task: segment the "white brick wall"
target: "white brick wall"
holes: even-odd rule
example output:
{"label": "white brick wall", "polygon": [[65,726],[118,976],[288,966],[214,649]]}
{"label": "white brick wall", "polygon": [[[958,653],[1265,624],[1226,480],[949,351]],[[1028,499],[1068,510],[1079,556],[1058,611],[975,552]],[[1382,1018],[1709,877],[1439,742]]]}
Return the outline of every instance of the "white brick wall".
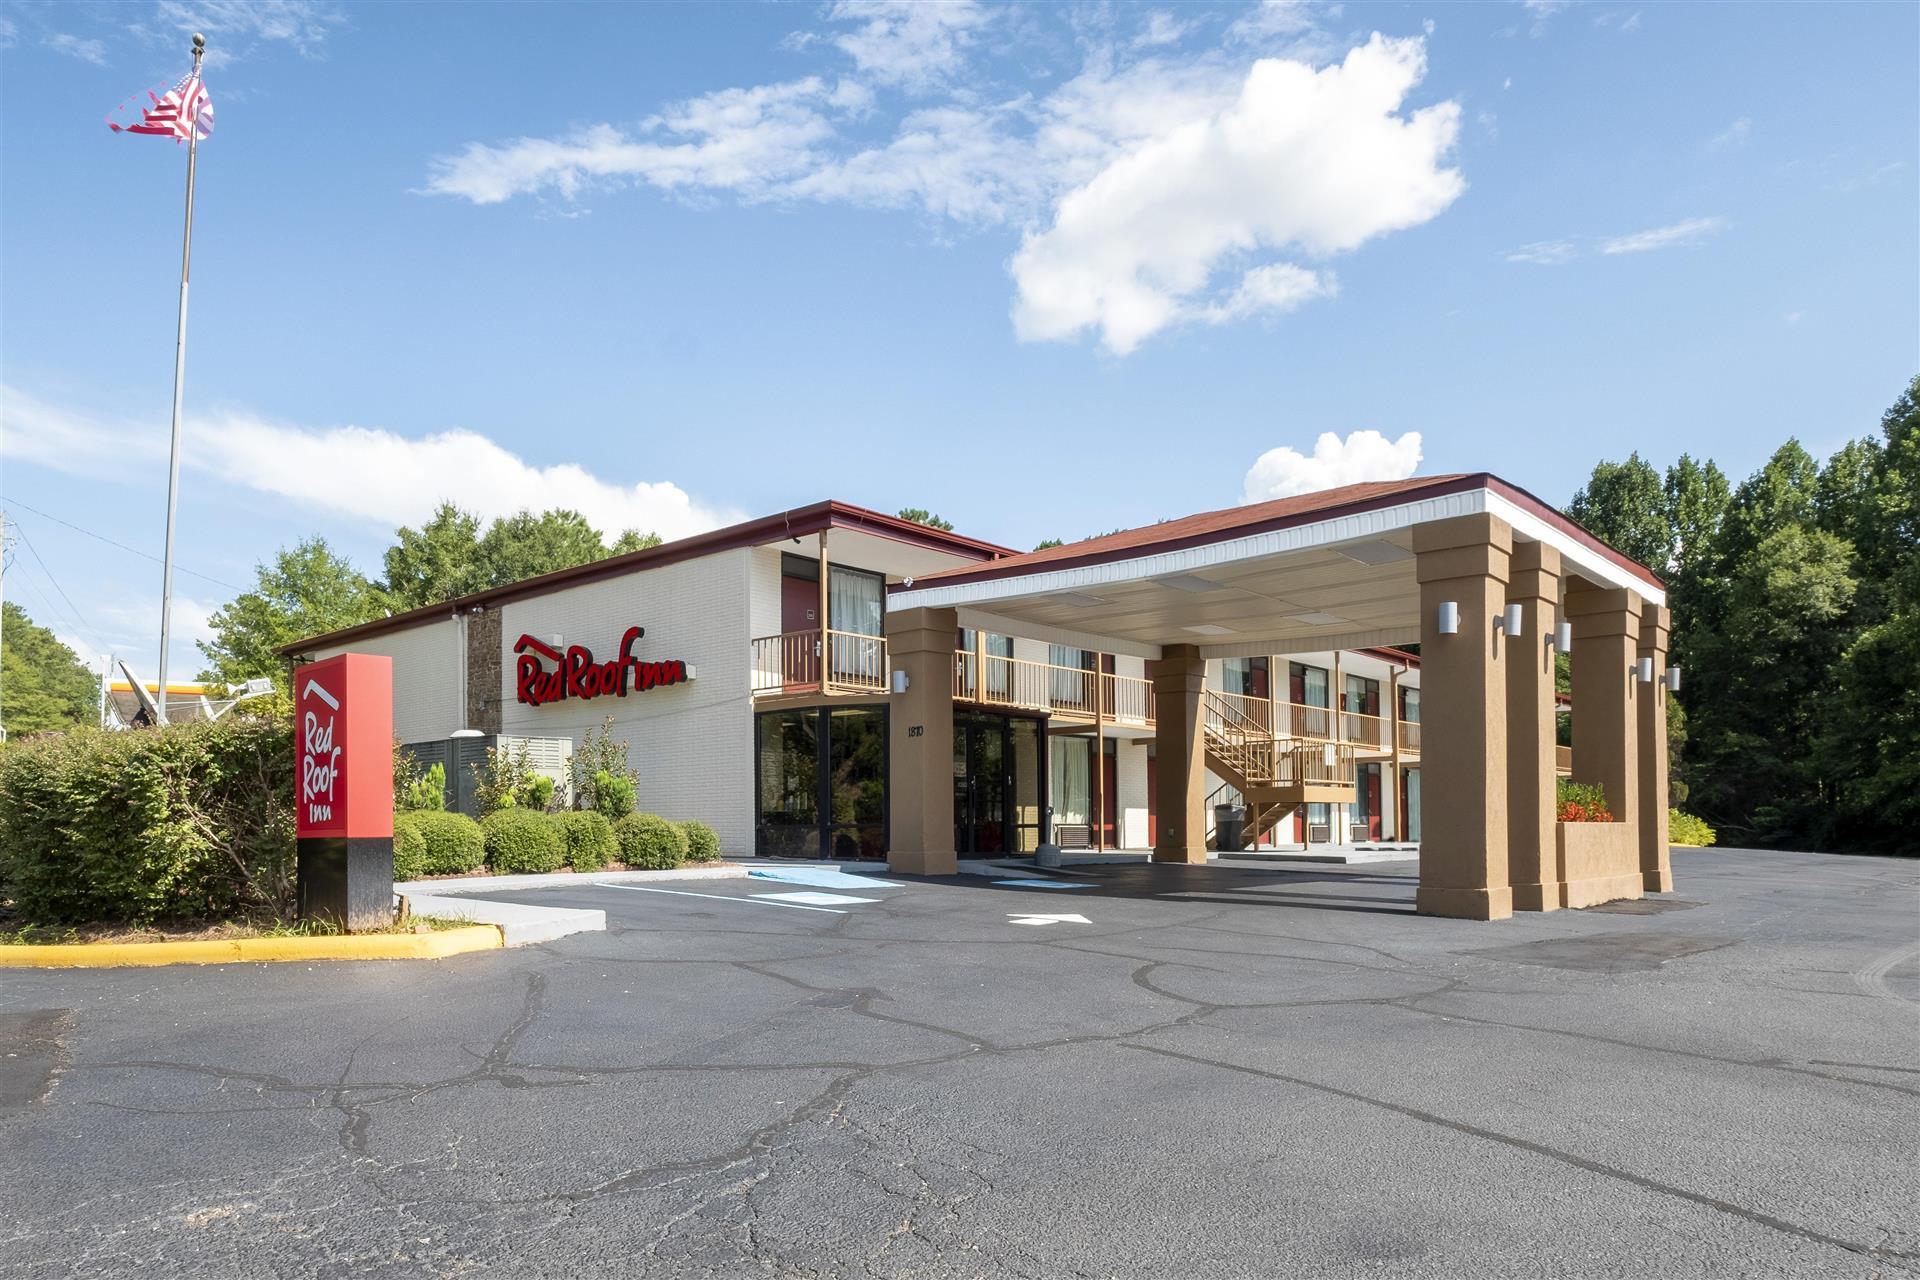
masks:
{"label": "white brick wall", "polygon": [[394,733],[401,742],[414,742],[442,739],[463,725],[460,680],[463,651],[459,624],[449,618],[356,642],[313,651],[316,659],[330,657],[346,651],[387,655],[394,659]]}
{"label": "white brick wall", "polygon": [[[502,732],[515,736],[570,737],[577,743],[611,714],[615,735],[630,742],[630,758],[639,775],[639,807],[677,820],[697,818],[714,826],[724,851],[743,855],[753,850],[753,717],[750,689],[754,549],[736,549],[680,563],[590,583],[503,605],[502,640],[509,652],[502,677]],[[647,629],[635,652],[645,660],[681,659],[696,669],[693,682],[615,696],[532,707],[517,703],[511,647],[523,632],[543,638],[560,633],[564,644],[583,644],[602,662],[615,657],[621,633],[633,625]]]}

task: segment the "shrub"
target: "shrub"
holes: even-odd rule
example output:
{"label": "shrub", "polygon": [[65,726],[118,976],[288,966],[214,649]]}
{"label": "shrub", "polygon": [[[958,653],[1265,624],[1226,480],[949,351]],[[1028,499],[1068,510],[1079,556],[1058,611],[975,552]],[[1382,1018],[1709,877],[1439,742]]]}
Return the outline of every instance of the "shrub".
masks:
{"label": "shrub", "polygon": [[1717,833],[1703,818],[1674,809],[1669,809],[1669,839],[1672,844],[1702,847],[1715,845]]}
{"label": "shrub", "polygon": [[426,873],[426,842],[418,824],[405,820],[413,815],[402,813],[395,816],[393,848],[393,880],[398,883],[416,880]]}
{"label": "shrub", "polygon": [[551,809],[556,785],[551,777],[536,774],[525,786],[520,798],[525,807],[538,812],[547,812]]}
{"label": "shrub", "polygon": [[481,813],[485,815],[520,806],[537,775],[528,761],[524,744],[508,743],[504,747],[487,747],[484,761],[469,765],[474,777],[474,799]]}
{"label": "shrub", "polygon": [[9,744],[0,754],[0,892],[30,924],[203,919],[266,911],[288,919],[294,912],[294,760],[292,720],[284,700],[262,700],[264,708],[245,704],[217,721],[191,721],[139,731],[113,732],[85,728]]}
{"label": "shrub", "polygon": [[507,808],[491,813],[482,821],[487,865],[497,874],[547,873],[558,869],[566,858],[560,830],[550,815],[525,809]]}
{"label": "shrub", "polygon": [[576,872],[590,872],[598,870],[618,856],[620,850],[611,821],[599,813],[588,811],[562,812],[554,817],[554,823],[560,834],[567,864]]}
{"label": "shrub", "polygon": [[632,867],[643,869],[671,869],[685,861],[688,850],[686,836],[678,826],[656,815],[644,813],[630,813],[613,824],[623,862]]}
{"label": "shrub", "polygon": [[708,862],[717,860],[721,854],[717,833],[707,824],[698,820],[689,820],[678,824],[686,838],[688,860],[695,862]]}
{"label": "shrub", "polygon": [[600,771],[594,775],[591,788],[594,810],[611,821],[615,821],[633,812],[636,806],[636,785],[630,777]]}
{"label": "shrub", "polygon": [[1611,822],[1616,821],[1607,806],[1604,790],[1599,784],[1576,783],[1564,778],[1556,780],[1556,798],[1557,820],[1561,822]]}
{"label": "shrub", "polygon": [[439,811],[417,811],[395,815],[396,880],[404,879],[400,874],[398,853],[402,828],[417,832],[423,842],[422,861],[418,875],[457,875],[470,873],[486,865],[486,852],[482,828],[472,819],[460,813]]}
{"label": "shrub", "polygon": [[[613,717],[607,716],[598,730],[588,730],[571,757],[575,788],[582,807],[603,813],[611,822],[633,811],[635,774],[631,767],[628,742],[612,737]],[[620,790],[625,799],[624,807],[620,807],[620,795],[604,800],[601,794],[602,776],[622,781],[627,785]]]}
{"label": "shrub", "polygon": [[408,780],[403,788],[396,796],[396,810],[402,812],[427,811],[444,811],[446,782],[444,765],[436,762],[426,770]]}

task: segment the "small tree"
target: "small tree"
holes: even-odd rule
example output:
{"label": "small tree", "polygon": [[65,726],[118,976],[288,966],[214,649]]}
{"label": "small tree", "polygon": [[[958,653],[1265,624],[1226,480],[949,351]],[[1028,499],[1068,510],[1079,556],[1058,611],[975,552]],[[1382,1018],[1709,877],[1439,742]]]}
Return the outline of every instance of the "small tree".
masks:
{"label": "small tree", "polygon": [[436,762],[424,772],[414,777],[396,797],[396,808],[401,811],[439,811],[445,809],[445,770],[443,765]]}
{"label": "small tree", "polygon": [[[571,758],[578,807],[604,813],[612,821],[633,810],[638,776],[631,766],[629,755],[630,745],[626,740],[613,738],[614,718],[608,715],[598,730],[589,729]],[[600,795],[600,779],[604,776],[614,780],[615,791],[624,793],[625,807],[614,804],[615,811],[611,811]]]}
{"label": "small tree", "polygon": [[475,779],[475,799],[483,815],[527,804],[531,798],[531,790],[538,775],[529,763],[524,745],[511,743],[504,747],[487,749],[484,761],[470,765]]}

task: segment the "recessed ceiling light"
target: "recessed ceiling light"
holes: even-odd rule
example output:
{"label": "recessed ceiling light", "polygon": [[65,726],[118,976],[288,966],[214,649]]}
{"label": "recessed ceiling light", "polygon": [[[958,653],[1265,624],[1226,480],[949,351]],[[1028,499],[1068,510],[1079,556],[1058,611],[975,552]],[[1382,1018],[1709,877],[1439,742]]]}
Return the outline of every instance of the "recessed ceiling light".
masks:
{"label": "recessed ceiling light", "polygon": [[1289,620],[1312,626],[1325,626],[1346,623],[1348,619],[1322,611],[1315,611],[1287,616]]}
{"label": "recessed ceiling light", "polygon": [[1157,584],[1190,593],[1204,593],[1228,589],[1228,584],[1212,581],[1191,573],[1182,573],[1154,579]]}
{"label": "recessed ceiling light", "polygon": [[1382,540],[1373,540],[1333,548],[1340,555],[1367,565],[1382,565],[1412,559],[1413,553],[1393,543]]}
{"label": "recessed ceiling light", "polygon": [[1233,634],[1235,629],[1215,624],[1202,624],[1182,627],[1182,629],[1192,633],[1210,636],[1217,636]]}

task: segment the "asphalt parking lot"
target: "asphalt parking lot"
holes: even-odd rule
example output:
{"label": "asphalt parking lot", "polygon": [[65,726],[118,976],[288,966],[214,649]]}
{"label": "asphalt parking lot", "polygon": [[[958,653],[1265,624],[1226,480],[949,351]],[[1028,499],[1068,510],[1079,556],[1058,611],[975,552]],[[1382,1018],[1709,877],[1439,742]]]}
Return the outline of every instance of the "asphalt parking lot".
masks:
{"label": "asphalt parking lot", "polygon": [[1641,903],[1478,924],[1411,916],[1412,865],[1086,869],[1059,877],[1083,890],[956,881],[689,882],[660,893],[585,884],[515,898],[606,909],[609,932],[436,962],[0,973],[0,1276],[426,1276],[430,1275],[1463,1276],[1920,1275],[1920,867],[1912,860],[1676,849],[1677,893]]}

